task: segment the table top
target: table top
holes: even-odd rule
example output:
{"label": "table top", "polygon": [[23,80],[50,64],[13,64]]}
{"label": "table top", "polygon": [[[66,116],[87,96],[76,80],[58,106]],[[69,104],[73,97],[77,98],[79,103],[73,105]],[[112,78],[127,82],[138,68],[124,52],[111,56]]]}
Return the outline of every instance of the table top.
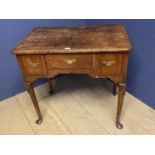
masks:
{"label": "table top", "polygon": [[12,50],[13,54],[42,54],[63,53],[80,53],[113,52],[129,52],[132,48],[130,41],[129,41],[127,33],[125,27],[122,25],[98,25],[94,26],[89,26],[67,27],[40,27],[34,28],[32,32],[30,33]]}

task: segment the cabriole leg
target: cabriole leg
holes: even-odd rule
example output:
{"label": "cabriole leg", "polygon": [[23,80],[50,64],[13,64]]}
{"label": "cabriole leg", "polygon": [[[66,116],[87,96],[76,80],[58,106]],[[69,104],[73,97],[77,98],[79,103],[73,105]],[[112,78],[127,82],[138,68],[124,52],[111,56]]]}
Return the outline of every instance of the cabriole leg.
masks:
{"label": "cabriole leg", "polygon": [[114,96],[117,95],[117,84],[109,78],[105,78],[113,84],[113,94]]}
{"label": "cabriole leg", "polygon": [[126,88],[126,84],[119,84],[118,87],[119,87],[118,100],[117,111],[116,122],[116,126],[118,129],[122,129],[123,127],[124,126],[120,123],[120,119],[123,103],[124,97]]}
{"label": "cabriole leg", "polygon": [[54,92],[52,81],[49,77],[48,79],[49,87],[50,88],[49,93],[51,94],[55,93]]}
{"label": "cabriole leg", "polygon": [[42,114],[41,114],[37,99],[34,91],[33,84],[30,82],[25,82],[25,85],[30,96],[33,104],[38,115],[38,119],[36,121],[37,124],[41,124],[42,122]]}
{"label": "cabriole leg", "polygon": [[114,96],[117,95],[117,85],[114,81],[113,83],[113,94]]}

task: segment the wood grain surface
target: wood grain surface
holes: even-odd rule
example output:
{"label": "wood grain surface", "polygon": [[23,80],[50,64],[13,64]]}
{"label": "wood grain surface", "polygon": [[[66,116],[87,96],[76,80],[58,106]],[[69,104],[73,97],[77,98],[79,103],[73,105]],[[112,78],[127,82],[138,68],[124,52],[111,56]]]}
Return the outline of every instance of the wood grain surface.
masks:
{"label": "wood grain surface", "polygon": [[33,29],[33,30],[30,34],[26,36],[24,40],[19,43],[13,50],[14,55],[15,54],[36,54],[63,53],[81,53],[87,52],[85,53],[102,52],[115,52],[119,51],[125,52],[129,52],[132,48],[128,38],[128,36],[124,26],[122,25],[97,25],[97,26],[65,27],[58,27],[54,28],[50,27],[42,27]]}

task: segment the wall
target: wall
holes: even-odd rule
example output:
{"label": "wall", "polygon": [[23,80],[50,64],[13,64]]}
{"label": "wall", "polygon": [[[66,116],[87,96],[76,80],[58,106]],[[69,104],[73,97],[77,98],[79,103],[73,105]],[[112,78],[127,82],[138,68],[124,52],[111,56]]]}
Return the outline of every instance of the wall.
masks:
{"label": "wall", "polygon": [[127,29],[129,36],[133,46],[133,50],[131,54],[130,54],[128,70],[127,81],[127,89],[129,93],[130,93],[152,107],[155,108],[155,60],[155,20],[88,20],[86,21],[88,25],[101,24],[109,24],[120,23],[125,25]]}
{"label": "wall", "polygon": [[[14,55],[10,54],[10,52],[21,39],[36,26],[57,26],[76,25],[83,25],[85,24],[85,20],[0,20],[0,100],[1,100],[14,95],[25,90],[21,73],[18,66],[16,59]],[[41,80],[37,83],[39,83],[43,82],[43,80]]]}

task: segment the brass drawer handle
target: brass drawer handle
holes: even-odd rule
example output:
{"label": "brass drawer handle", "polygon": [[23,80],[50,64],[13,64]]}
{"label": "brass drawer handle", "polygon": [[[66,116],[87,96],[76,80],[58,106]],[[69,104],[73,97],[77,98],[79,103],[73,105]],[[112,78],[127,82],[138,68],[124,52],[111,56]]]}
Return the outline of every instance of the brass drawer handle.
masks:
{"label": "brass drawer handle", "polygon": [[69,65],[71,65],[76,62],[76,59],[68,59],[63,61]]}
{"label": "brass drawer handle", "polygon": [[114,65],[115,61],[102,61],[102,65],[103,64],[107,67],[111,67],[113,63]]}
{"label": "brass drawer handle", "polygon": [[34,68],[38,66],[40,64],[38,63],[31,63],[31,66]]}

